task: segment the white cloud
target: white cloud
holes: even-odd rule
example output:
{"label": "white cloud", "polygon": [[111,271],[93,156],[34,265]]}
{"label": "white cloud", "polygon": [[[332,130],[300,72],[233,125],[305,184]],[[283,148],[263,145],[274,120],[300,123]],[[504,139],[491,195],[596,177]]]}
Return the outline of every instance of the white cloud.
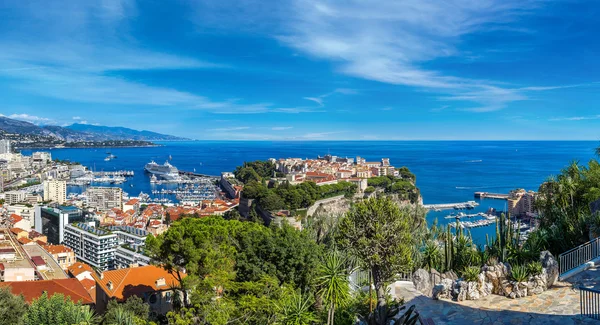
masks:
{"label": "white cloud", "polygon": [[281,131],[286,130],[294,128],[290,126],[280,126],[278,127],[272,127],[271,130],[277,131]]}
{"label": "white cloud", "polygon": [[208,129],[208,131],[227,132],[233,131],[246,130],[251,128],[247,126],[241,126],[239,127],[230,127],[220,128]]}
{"label": "white cloud", "polygon": [[29,122],[37,125],[50,124],[54,124],[54,120],[53,120],[49,118],[41,117],[33,115],[25,114],[12,114],[6,117],[8,117],[8,118],[20,120]]}
{"label": "white cloud", "polygon": [[324,106],[323,101],[323,99],[319,97],[303,97],[303,99],[304,99],[315,102],[316,103],[320,106]]}
{"label": "white cloud", "polygon": [[600,115],[594,115],[592,116],[578,116],[568,117],[552,118],[548,120],[550,121],[573,121],[592,120],[596,120],[600,119]]}
{"label": "white cloud", "polygon": [[75,120],[81,120],[83,119],[79,116],[73,116],[72,119]]}

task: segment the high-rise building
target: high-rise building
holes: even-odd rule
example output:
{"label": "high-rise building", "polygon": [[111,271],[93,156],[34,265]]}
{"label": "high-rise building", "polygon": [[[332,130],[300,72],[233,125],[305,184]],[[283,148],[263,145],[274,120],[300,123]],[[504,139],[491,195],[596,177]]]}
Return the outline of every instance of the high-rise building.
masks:
{"label": "high-rise building", "polygon": [[69,206],[49,207],[41,206],[37,206],[34,213],[35,223],[35,230],[48,237],[48,242],[52,244],[61,244],[64,240],[64,230],[66,225],[70,222],[82,221],[83,217],[83,214],[81,210],[75,207]]}
{"label": "high-rise building", "polygon": [[66,200],[66,190],[67,188],[66,181],[54,180],[49,181],[44,181],[43,185],[44,195],[44,201],[53,201],[63,205]]}
{"label": "high-rise building", "polygon": [[512,191],[509,196],[508,201],[509,214],[512,216],[522,216],[535,213],[535,205],[536,193],[532,191],[527,192],[521,189],[521,190]]}
{"label": "high-rise building", "polygon": [[6,139],[2,139],[4,140],[0,140],[0,154],[12,153],[11,152],[11,141]]}
{"label": "high-rise building", "polygon": [[99,211],[106,211],[110,210],[114,208],[122,209],[123,201],[122,203],[123,196],[123,192],[121,188],[115,187],[90,187],[86,192],[88,206],[94,208]]}
{"label": "high-rise building", "polygon": [[17,190],[15,191],[11,191],[5,192],[5,202],[10,205],[19,203],[25,201],[27,194],[27,192],[21,190]]}

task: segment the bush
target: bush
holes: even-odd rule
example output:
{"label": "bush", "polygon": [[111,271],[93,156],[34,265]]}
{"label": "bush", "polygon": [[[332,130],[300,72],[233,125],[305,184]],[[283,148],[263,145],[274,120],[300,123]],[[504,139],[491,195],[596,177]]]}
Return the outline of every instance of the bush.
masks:
{"label": "bush", "polygon": [[367,186],[369,187],[365,188],[364,193],[373,193],[375,190],[376,189],[372,186]]}
{"label": "bush", "polygon": [[514,265],[511,270],[511,277],[514,281],[519,282],[525,282],[528,280],[529,276],[528,270],[526,266],[518,265]]}
{"label": "bush", "polygon": [[462,273],[463,280],[469,282],[473,282],[478,280],[478,277],[480,273],[480,267],[476,266],[471,266],[465,268]]}
{"label": "bush", "polygon": [[543,266],[542,266],[541,262],[537,261],[538,262],[531,262],[527,264],[527,271],[529,275],[533,276],[542,274],[543,270]]}

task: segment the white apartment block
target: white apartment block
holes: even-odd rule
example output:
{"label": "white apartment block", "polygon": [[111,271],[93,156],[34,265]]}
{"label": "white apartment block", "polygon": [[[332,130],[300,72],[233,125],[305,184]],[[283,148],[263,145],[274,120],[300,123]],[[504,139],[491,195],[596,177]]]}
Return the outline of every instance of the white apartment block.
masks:
{"label": "white apartment block", "polygon": [[4,140],[0,140],[0,154],[6,154],[11,153],[11,142],[10,140],[2,139]]}
{"label": "white apartment block", "polygon": [[5,192],[5,202],[10,205],[15,204],[26,201],[27,192],[18,190],[16,191],[11,191]]}
{"label": "white apartment block", "polygon": [[106,211],[110,210],[114,208],[122,209],[123,205],[123,192],[121,188],[113,187],[90,187],[86,192],[88,206],[93,208],[99,211]]}
{"label": "white apartment block", "polygon": [[65,226],[64,245],[73,249],[77,258],[101,271],[109,270],[114,268],[115,253],[117,246],[117,234],[111,232],[103,228],[92,227],[83,223],[73,223]]}
{"label": "white apartment block", "polygon": [[67,194],[67,186],[66,181],[53,180],[51,181],[44,181],[43,185],[44,197],[44,201],[52,201],[56,202],[60,204],[64,204],[66,200]]}

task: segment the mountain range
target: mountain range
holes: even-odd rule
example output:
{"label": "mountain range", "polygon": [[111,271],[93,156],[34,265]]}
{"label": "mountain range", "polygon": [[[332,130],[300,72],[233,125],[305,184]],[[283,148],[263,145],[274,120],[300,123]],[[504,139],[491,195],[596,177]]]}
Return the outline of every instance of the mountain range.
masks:
{"label": "mountain range", "polygon": [[40,126],[27,122],[0,116],[0,135],[5,134],[18,135],[28,137],[40,137],[69,142],[94,141],[124,140],[147,141],[168,141],[189,140],[184,138],[162,134],[145,130],[141,131],[123,127],[116,127],[100,126],[84,124],[73,124],[65,127],[52,125]]}

